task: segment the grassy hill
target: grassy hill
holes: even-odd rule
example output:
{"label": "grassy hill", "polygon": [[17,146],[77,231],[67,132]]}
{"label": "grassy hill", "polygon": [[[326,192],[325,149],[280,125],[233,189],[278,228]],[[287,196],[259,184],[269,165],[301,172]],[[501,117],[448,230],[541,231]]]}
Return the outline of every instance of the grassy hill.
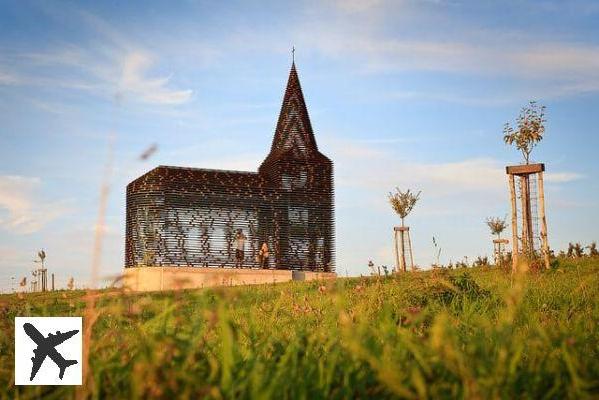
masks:
{"label": "grassy hill", "polygon": [[492,268],[411,273],[387,278],[342,279],[326,283],[293,283],[165,293],[129,294],[116,291],[100,292],[92,317],[97,317],[91,336],[88,384],[82,388],[66,387],[13,387],[14,316],[82,316],[86,307],[84,291],[0,296],[0,398],[7,399],[96,397],[101,398],[184,398],[204,396],[214,398],[536,398],[599,398],[599,259],[584,259],[576,262],[562,262],[557,270],[517,277]]}

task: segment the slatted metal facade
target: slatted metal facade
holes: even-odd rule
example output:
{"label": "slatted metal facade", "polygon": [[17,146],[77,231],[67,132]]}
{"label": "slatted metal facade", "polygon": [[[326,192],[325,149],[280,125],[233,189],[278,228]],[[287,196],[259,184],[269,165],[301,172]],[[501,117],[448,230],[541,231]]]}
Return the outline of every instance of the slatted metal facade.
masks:
{"label": "slatted metal facade", "polygon": [[288,269],[334,272],[334,232],[333,163],[318,151],[295,66],[292,65],[270,153],[256,172],[247,172],[159,166],[130,183],[127,188],[126,240],[125,267],[148,266],[180,266],[235,267],[235,234],[240,228],[246,238],[243,267],[260,267],[256,257],[262,243],[267,242],[270,252],[269,261],[265,268]]}

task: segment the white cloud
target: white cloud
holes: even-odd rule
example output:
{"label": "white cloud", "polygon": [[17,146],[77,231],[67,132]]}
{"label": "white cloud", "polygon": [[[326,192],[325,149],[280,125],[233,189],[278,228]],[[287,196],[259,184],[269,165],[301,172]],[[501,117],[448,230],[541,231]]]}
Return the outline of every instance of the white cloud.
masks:
{"label": "white cloud", "polygon": [[74,90],[81,90],[109,98],[117,98],[135,102],[159,105],[174,105],[186,103],[191,99],[192,89],[173,89],[172,76],[152,76],[151,70],[160,64],[160,58],[135,43],[104,21],[87,13],[80,12],[81,20],[98,36],[86,46],[69,44],[47,50],[20,53],[12,63],[23,63],[23,77],[17,80],[0,72],[0,84],[10,79],[10,83],[37,86],[59,87]]}
{"label": "white cloud", "polygon": [[521,101],[530,97],[530,93],[525,90],[520,92],[516,91],[508,95],[500,94],[494,96],[474,95],[467,95],[460,93],[445,91],[421,90],[399,90],[389,94],[389,98],[393,100],[398,100],[407,102],[422,101],[428,101],[452,103],[460,104],[470,106],[500,106]]}
{"label": "white cloud", "polygon": [[0,227],[17,234],[27,234],[36,232],[40,230],[48,223],[66,213],[66,207],[64,203],[56,202],[46,202],[40,200],[39,191],[41,184],[41,179],[33,177],[11,176],[0,176]]}
{"label": "white cloud", "polygon": [[357,12],[362,12],[370,10],[379,6],[384,2],[381,0],[337,0],[334,4],[339,10],[352,13]]}
{"label": "white cloud", "polygon": [[122,73],[120,83],[120,87],[125,93],[129,93],[145,102],[157,104],[179,104],[184,103],[190,100],[192,94],[192,90],[173,90],[168,88],[170,77],[158,78],[147,78],[146,73],[153,63],[153,59],[148,53],[136,51],[129,54],[125,57],[122,66]]}
{"label": "white cloud", "polygon": [[[398,98],[420,98],[472,104],[501,104],[525,98],[552,98],[581,93],[599,91],[599,46],[590,43],[560,40],[547,35],[540,37],[532,33],[522,33],[508,30],[494,31],[472,24],[460,23],[461,29],[456,29],[456,21],[443,12],[443,6],[408,1],[392,2],[379,0],[351,1],[316,3],[304,3],[305,17],[290,25],[273,39],[273,33],[267,29],[241,27],[224,36],[217,47],[213,42],[198,44],[197,31],[182,28],[166,34],[157,35],[159,47],[152,43],[153,54],[130,37],[100,18],[85,12],[73,13],[100,38],[84,47],[69,46],[40,54],[27,54],[30,60],[47,64],[69,66],[74,70],[60,76],[47,76],[43,67],[41,76],[29,76],[26,81],[96,92],[108,97],[123,93],[131,101],[161,105],[183,104],[192,99],[192,89],[178,88],[170,73],[156,75],[155,69],[174,56],[189,59],[189,53],[202,55],[208,60],[249,49],[262,52],[283,51],[282,41],[292,40],[307,53],[315,50],[329,58],[349,61],[360,70],[371,73],[394,71],[431,71],[520,80],[509,89],[517,92],[508,96],[504,93],[488,96],[474,95],[464,99],[459,93],[428,93],[419,89],[395,93]],[[14,78],[0,73],[0,83],[13,82]],[[421,34],[422,27],[434,24],[438,29]]]}
{"label": "white cloud", "polygon": [[381,151],[375,147],[365,144],[373,142],[359,141],[352,141],[338,138],[331,136],[325,136],[319,141],[326,148],[334,149],[335,155],[341,158],[360,159],[371,159],[381,155]]}
{"label": "white cloud", "polygon": [[19,80],[17,76],[7,71],[0,70],[0,85],[14,85],[19,83]]}
{"label": "white cloud", "polygon": [[531,43],[526,40],[512,43],[489,39],[481,43],[444,40],[409,40],[357,33],[353,35],[350,31],[334,32],[326,30],[309,34],[319,37],[317,44],[323,52],[336,55],[345,54],[362,57],[365,68],[372,73],[408,70],[468,73],[496,76],[506,76],[523,79],[550,81],[553,87],[549,88],[556,95],[577,91],[592,91],[599,90],[599,46],[569,43]]}
{"label": "white cloud", "polygon": [[585,177],[583,175],[576,173],[561,172],[563,173],[544,173],[544,181],[552,183],[564,183],[582,179]]}
{"label": "white cloud", "polygon": [[[314,48],[329,57],[351,60],[351,64],[368,73],[377,73],[393,71],[423,71],[444,72],[491,77],[504,77],[521,80],[517,88],[521,92],[525,86],[528,95],[532,90],[537,97],[557,97],[599,90],[599,46],[593,43],[555,39],[548,36],[538,36],[534,32],[524,33],[506,30],[496,31],[480,27],[475,22],[457,30],[455,21],[438,8],[435,12],[428,12],[425,5],[412,2],[392,3],[373,2],[360,7],[342,4],[332,11],[307,20],[297,28],[295,35],[301,39],[299,45],[305,48]],[[437,29],[419,34],[421,27],[434,24]],[[449,101],[456,96],[444,95]]]}
{"label": "white cloud", "polygon": [[[106,97],[116,96],[130,101],[158,105],[174,105],[186,103],[191,99],[192,90],[188,89],[181,90],[171,88],[171,76],[163,77],[148,77],[148,71],[157,64],[157,57],[140,48],[124,48],[120,46],[105,47],[99,46],[104,50],[100,51],[69,46],[68,48],[59,49],[48,52],[22,54],[21,57],[31,61],[39,75],[20,80],[22,84],[60,87],[75,90],[82,90]],[[45,72],[47,66],[59,66],[60,76],[53,75]]]}
{"label": "white cloud", "polygon": [[[338,186],[364,190],[380,194],[386,193],[396,186],[424,191],[427,197],[439,199],[463,195],[465,203],[481,201],[486,195],[490,198],[500,198],[507,189],[507,177],[505,171],[505,163],[491,158],[473,158],[452,162],[423,162],[415,160],[401,159],[381,147],[363,143],[359,146],[353,141],[338,138],[326,141],[325,151],[336,163],[336,181]],[[563,171],[545,173],[547,183],[560,184],[583,178],[580,174]],[[472,194],[478,195],[470,199],[467,196]]]}

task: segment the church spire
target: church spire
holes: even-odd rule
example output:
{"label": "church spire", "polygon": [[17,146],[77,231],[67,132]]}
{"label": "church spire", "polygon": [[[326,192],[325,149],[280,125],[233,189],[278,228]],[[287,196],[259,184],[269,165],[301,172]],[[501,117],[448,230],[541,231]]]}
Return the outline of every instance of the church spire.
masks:
{"label": "church spire", "polygon": [[294,60],[293,60],[275,133],[272,146],[271,151],[291,149],[298,153],[303,153],[317,151],[317,147],[303,95]]}

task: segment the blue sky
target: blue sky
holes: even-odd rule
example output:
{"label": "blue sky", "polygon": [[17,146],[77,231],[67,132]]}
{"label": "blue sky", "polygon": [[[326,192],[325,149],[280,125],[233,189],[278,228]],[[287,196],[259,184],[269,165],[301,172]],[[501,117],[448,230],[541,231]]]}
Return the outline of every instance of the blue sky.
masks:
{"label": "blue sky", "polygon": [[[297,66],[320,150],[335,162],[338,271],[341,275],[367,273],[367,262],[392,265],[392,226],[399,222],[386,202],[386,194],[396,186],[422,191],[422,199],[407,220],[412,230],[416,262],[424,267],[433,262],[432,236],[442,245],[441,262],[491,253],[490,237],[484,218],[507,215],[509,209],[505,165],[521,162],[519,153],[501,143],[503,123],[514,120],[522,106],[533,99],[547,105],[547,135],[532,157],[547,164],[546,194],[550,247],[560,249],[570,241],[589,242],[598,238],[599,163],[594,159],[599,143],[599,3],[592,1],[351,1],[237,2],[57,2],[0,1],[0,265],[0,289],[9,290],[12,279],[28,275],[37,249],[46,248],[48,265],[62,286],[70,275],[82,286],[89,278],[101,183],[110,158],[110,185],[100,273],[103,277],[118,274],[123,265],[125,184],[158,164],[254,171],[268,152],[290,66],[290,48],[295,45]],[[159,150],[145,162],[138,156],[154,142]]]}

